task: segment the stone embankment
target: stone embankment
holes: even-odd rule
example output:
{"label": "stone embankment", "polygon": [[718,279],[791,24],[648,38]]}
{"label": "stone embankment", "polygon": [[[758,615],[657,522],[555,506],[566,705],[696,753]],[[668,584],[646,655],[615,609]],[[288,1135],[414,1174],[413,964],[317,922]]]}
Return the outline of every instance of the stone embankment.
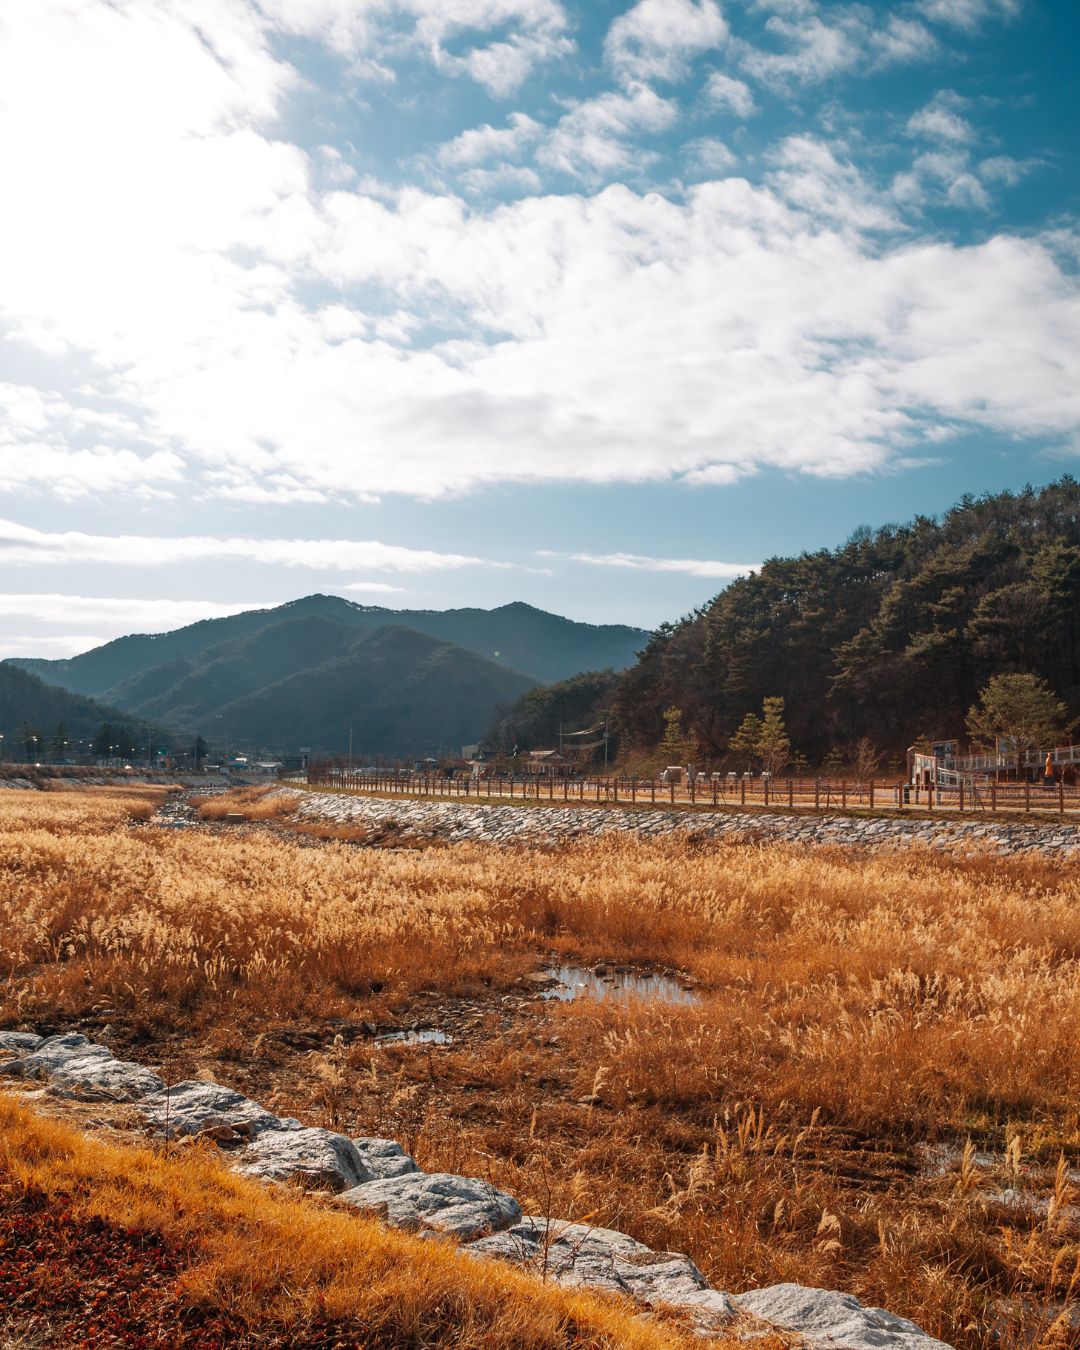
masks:
{"label": "stone embankment", "polygon": [[106,786],[140,786],[148,784],[220,792],[235,784],[223,776],[169,773],[133,769],[127,772],[103,769],[69,768],[62,766],[5,766],[0,767],[0,789],[29,790],[50,790],[61,787],[72,789]]}
{"label": "stone embankment", "polygon": [[130,1102],[157,1137],[203,1139],[224,1151],[237,1172],[263,1181],[289,1182],[334,1194],[340,1203],[418,1235],[456,1240],[473,1257],[507,1261],[563,1285],[620,1294],[650,1308],[661,1305],[685,1312],[703,1333],[726,1330],[752,1339],[769,1330],[794,1333],[813,1350],[950,1350],[907,1319],[860,1303],[853,1295],[786,1283],[733,1296],[712,1288],[688,1255],[653,1251],[626,1234],[544,1216],[525,1216],[515,1198],[483,1179],[423,1171],[393,1139],[353,1138],[276,1115],[232,1089],[212,1082],[189,1081],[167,1086],[159,1076],[137,1064],[116,1059],[109,1049],[75,1033],[44,1038],[29,1032],[0,1032],[0,1074],[34,1092],[68,1100]]}
{"label": "stone embankment", "polygon": [[299,792],[298,817],[303,820],[352,826],[417,838],[509,844],[554,844],[616,832],[647,837],[684,834],[698,837],[763,840],[809,845],[836,845],[897,848],[916,845],[945,849],[974,850],[1014,854],[1047,854],[1062,858],[1080,858],[1080,828],[1070,824],[996,821],[980,818],[935,819],[675,809],[416,801],[331,793]]}

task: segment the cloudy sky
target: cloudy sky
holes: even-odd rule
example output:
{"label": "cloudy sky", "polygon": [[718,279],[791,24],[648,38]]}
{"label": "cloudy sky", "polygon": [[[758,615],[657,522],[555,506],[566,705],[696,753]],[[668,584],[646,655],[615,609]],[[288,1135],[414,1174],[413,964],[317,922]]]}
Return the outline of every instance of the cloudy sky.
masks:
{"label": "cloudy sky", "polygon": [[148,631],[322,590],[365,603],[438,608],[522,599],[579,618],[653,624],[689,610],[764,556],[841,542],[854,527],[939,511],[962,494],[1049,481],[1080,462],[1080,105],[1075,95],[1080,9],[1069,0],[276,0],[2,0],[0,33],[0,654],[64,655],[125,631]]}

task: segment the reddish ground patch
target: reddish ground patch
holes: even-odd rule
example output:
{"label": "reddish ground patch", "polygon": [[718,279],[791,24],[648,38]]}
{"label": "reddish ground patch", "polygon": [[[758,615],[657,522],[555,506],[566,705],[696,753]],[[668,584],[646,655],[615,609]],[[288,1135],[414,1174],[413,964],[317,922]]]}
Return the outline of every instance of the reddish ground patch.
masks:
{"label": "reddish ground patch", "polygon": [[254,1332],[213,1310],[198,1309],[184,1303],[177,1284],[185,1266],[182,1257],[153,1235],[112,1225],[101,1220],[75,1217],[62,1202],[37,1195],[0,1190],[0,1348],[15,1350],[61,1347],[65,1350],[223,1350],[287,1350],[340,1350],[364,1345],[354,1333],[327,1326]]}

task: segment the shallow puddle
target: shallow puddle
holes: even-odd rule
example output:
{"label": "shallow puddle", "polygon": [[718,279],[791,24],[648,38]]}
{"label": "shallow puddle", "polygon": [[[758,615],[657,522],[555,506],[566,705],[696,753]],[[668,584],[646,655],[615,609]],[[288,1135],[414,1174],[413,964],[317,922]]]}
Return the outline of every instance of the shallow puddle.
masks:
{"label": "shallow puddle", "polygon": [[410,1045],[417,1044],[436,1044],[443,1045],[452,1043],[452,1037],[443,1031],[436,1029],[421,1029],[415,1030],[386,1032],[377,1034],[374,1039],[376,1044],[385,1044],[390,1043]]}
{"label": "shallow puddle", "polygon": [[569,1001],[583,997],[605,1000],[629,1001],[633,998],[679,1005],[692,1005],[699,1001],[696,993],[685,988],[673,977],[645,972],[617,972],[609,970],[601,974],[589,968],[570,965],[548,968],[544,973],[558,983],[553,987],[542,991],[542,998]]}

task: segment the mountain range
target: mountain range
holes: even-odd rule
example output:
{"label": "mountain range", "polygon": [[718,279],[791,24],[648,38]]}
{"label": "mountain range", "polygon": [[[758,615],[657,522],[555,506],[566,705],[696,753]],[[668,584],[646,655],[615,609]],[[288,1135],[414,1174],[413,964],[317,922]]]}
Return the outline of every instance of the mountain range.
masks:
{"label": "mountain range", "polygon": [[629,626],[581,624],[517,602],[491,610],[403,611],[359,605],[334,596],[315,595],[280,606],[193,624],[167,634],[125,636],[67,660],[13,658],[7,663],[75,694],[91,697],[140,720],[277,755],[306,744],[318,753],[341,753],[351,727],[356,754],[394,756],[449,751],[483,736],[497,708],[537,685],[600,667],[623,668],[631,664],[648,635]]}

